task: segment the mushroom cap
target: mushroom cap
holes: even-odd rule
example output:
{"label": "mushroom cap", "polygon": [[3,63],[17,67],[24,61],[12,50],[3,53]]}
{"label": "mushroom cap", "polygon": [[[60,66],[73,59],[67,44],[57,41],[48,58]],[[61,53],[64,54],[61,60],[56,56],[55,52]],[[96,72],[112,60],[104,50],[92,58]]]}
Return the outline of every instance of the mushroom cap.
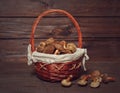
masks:
{"label": "mushroom cap", "polygon": [[45,47],[46,45],[46,43],[45,42],[41,42],[40,41],[39,46],[41,46]]}
{"label": "mushroom cap", "polygon": [[92,77],[96,77],[101,75],[100,71],[98,70],[96,70],[92,72],[91,75]]}
{"label": "mushroom cap", "polygon": [[69,49],[73,54],[75,52],[77,47],[76,46],[74,43],[68,43],[67,45],[67,49]]}
{"label": "mushroom cap", "polygon": [[107,83],[115,81],[115,78],[113,77],[109,77],[108,74],[103,74],[102,79],[103,83]]}
{"label": "mushroom cap", "polygon": [[37,48],[35,49],[39,52],[43,52],[44,48],[45,48],[46,44],[45,42],[40,42]]}
{"label": "mushroom cap", "polygon": [[95,82],[102,82],[102,77],[96,77],[92,78],[92,81]]}
{"label": "mushroom cap", "polygon": [[90,87],[95,88],[99,87],[100,86],[100,82],[91,82]]}
{"label": "mushroom cap", "polygon": [[72,85],[72,82],[65,79],[64,78],[61,82],[62,86],[68,87]]}
{"label": "mushroom cap", "polygon": [[45,42],[48,46],[48,44],[51,44],[56,41],[55,40],[54,38],[50,38],[45,41]]}
{"label": "mushroom cap", "polygon": [[58,43],[63,46],[64,50],[65,48],[66,50],[67,42],[63,40]]}
{"label": "mushroom cap", "polygon": [[78,83],[77,81],[78,85],[84,86],[87,85],[87,81],[85,80],[81,80],[83,79],[79,80]]}
{"label": "mushroom cap", "polygon": [[44,48],[43,53],[52,54],[54,53],[55,49],[56,48],[52,45],[48,45]]}
{"label": "mushroom cap", "polygon": [[54,43],[54,45],[56,49],[61,51],[64,50],[63,46],[62,45],[58,43]]}

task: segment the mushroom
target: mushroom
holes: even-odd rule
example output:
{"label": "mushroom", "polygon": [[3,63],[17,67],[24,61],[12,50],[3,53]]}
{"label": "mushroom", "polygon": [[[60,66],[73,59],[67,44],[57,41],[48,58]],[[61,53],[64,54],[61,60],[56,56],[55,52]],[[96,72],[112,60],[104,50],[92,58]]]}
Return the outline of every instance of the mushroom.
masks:
{"label": "mushroom", "polygon": [[113,77],[108,76],[108,74],[104,74],[102,75],[103,83],[105,83],[114,82],[115,80],[115,78]]}
{"label": "mushroom", "polygon": [[40,43],[36,49],[38,52],[43,52],[44,48],[45,48],[46,44],[45,42],[40,42]]}
{"label": "mushroom", "polygon": [[54,41],[55,43],[55,39],[54,38],[50,38],[48,39],[44,42],[48,45],[53,43]]}
{"label": "mushroom", "polygon": [[69,50],[64,48],[63,42],[58,42],[60,43],[54,43],[54,45],[56,49],[57,50],[53,53],[56,54],[66,54],[71,53]]}
{"label": "mushroom", "polygon": [[73,43],[68,43],[66,48],[72,52],[73,54],[76,50],[77,49],[75,44]]}
{"label": "mushroom", "polygon": [[91,73],[91,77],[97,77],[101,75],[101,74],[99,70],[95,70]]}
{"label": "mushroom", "polygon": [[52,54],[54,53],[55,49],[56,48],[52,45],[48,45],[44,48],[43,53]]}
{"label": "mushroom", "polygon": [[90,87],[95,88],[99,87],[100,86],[100,82],[96,79],[94,81],[90,83]]}
{"label": "mushroom", "polygon": [[87,81],[89,77],[89,75],[83,75],[79,78],[81,79],[77,82],[78,85],[83,86],[87,85],[88,81]]}
{"label": "mushroom", "polygon": [[62,80],[61,82],[62,86],[66,87],[70,87],[72,84],[72,82],[70,81],[73,77],[73,75],[69,75],[67,78]]}
{"label": "mushroom", "polygon": [[64,49],[68,48],[65,46],[67,46],[67,42],[63,40],[61,42],[60,40],[60,45],[62,45]]}
{"label": "mushroom", "polygon": [[99,87],[101,82],[102,82],[101,72],[99,70],[95,70],[90,74],[91,84],[90,82],[90,87],[95,88]]}
{"label": "mushroom", "polygon": [[57,55],[61,54],[59,53],[61,52],[57,49],[58,50],[55,50],[54,54]]}
{"label": "mushroom", "polygon": [[99,87],[101,82],[102,82],[102,78],[100,77],[94,77],[91,83],[90,82],[90,87],[95,88]]}

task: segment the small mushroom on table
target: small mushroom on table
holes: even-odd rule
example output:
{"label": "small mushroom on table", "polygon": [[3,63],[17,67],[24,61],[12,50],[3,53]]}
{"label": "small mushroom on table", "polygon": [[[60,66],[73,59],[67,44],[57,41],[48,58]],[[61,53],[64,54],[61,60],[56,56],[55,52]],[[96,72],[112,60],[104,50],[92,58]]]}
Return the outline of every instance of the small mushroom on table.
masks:
{"label": "small mushroom on table", "polygon": [[88,81],[87,81],[89,77],[89,75],[83,75],[79,78],[81,79],[77,82],[78,85],[83,86],[87,85]]}
{"label": "small mushroom on table", "polygon": [[62,86],[66,87],[70,87],[72,84],[71,79],[74,77],[71,75],[70,74],[67,78],[62,80],[61,82]]}
{"label": "small mushroom on table", "polygon": [[102,74],[103,83],[105,83],[114,82],[115,80],[115,78],[113,77],[108,76],[108,74]]}
{"label": "small mushroom on table", "polygon": [[95,88],[99,87],[101,82],[102,82],[101,73],[99,70],[95,70],[90,74],[91,84],[90,82],[90,87]]}
{"label": "small mushroom on table", "polygon": [[90,82],[90,87],[95,88],[99,87],[100,86],[101,78],[102,77],[95,77],[91,83]]}

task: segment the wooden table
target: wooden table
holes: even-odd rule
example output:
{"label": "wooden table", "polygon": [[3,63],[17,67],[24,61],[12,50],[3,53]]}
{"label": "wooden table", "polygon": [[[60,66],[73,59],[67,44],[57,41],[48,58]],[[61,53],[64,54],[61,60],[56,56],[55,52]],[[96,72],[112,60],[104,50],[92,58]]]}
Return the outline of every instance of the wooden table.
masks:
{"label": "wooden table", "polygon": [[[120,48],[119,50],[120,42],[120,10],[119,12],[120,0],[96,0],[98,1],[90,0],[66,0],[64,3],[60,0],[5,0],[1,0],[0,3],[0,71],[0,93],[120,93]],[[41,80],[35,74],[33,65],[29,66],[27,64],[27,48],[29,41],[31,30],[32,25],[36,17],[42,12],[48,9],[53,9],[51,8],[56,8],[63,9],[69,12],[73,15],[80,25],[83,36],[83,47],[88,49],[88,55],[90,56],[90,60],[86,62],[87,72],[82,73],[82,74],[90,72],[94,70],[99,70],[103,73],[107,73],[111,76],[116,77],[116,82],[112,82],[108,84],[104,84],[102,83],[100,87],[96,89],[90,88],[90,86],[82,87],[78,86],[76,83],[78,79],[73,81],[73,85],[68,88],[62,87],[60,83],[52,83]],[[47,15],[40,23],[37,28],[35,35],[36,40],[35,41],[36,45],[40,41],[44,40],[50,37],[54,37],[59,40],[66,40],[70,42],[78,43],[78,37],[75,29],[71,22],[66,16],[53,13],[54,14]],[[55,32],[52,30],[56,28],[60,28],[64,29],[60,32]]]}

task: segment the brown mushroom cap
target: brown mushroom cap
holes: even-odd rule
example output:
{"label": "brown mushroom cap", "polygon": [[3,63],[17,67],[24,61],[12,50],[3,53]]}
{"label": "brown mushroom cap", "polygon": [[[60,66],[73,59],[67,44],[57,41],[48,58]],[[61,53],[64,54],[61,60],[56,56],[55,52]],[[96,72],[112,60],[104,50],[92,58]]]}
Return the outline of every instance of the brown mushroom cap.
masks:
{"label": "brown mushroom cap", "polygon": [[62,86],[68,87],[72,85],[72,82],[70,80],[74,77],[71,75],[70,74],[67,78],[62,80],[61,82]]}
{"label": "brown mushroom cap", "polygon": [[40,42],[40,43],[36,49],[38,52],[43,52],[44,48],[45,48],[46,44],[45,42]]}
{"label": "brown mushroom cap", "polygon": [[61,51],[64,50],[63,46],[62,45],[58,43],[54,43],[54,45],[56,49]]}
{"label": "brown mushroom cap", "polygon": [[94,82],[91,82],[90,87],[95,88],[99,87],[100,86],[100,82],[96,82],[98,81]]}
{"label": "brown mushroom cap", "polygon": [[104,74],[102,75],[103,83],[107,83],[115,81],[115,78],[113,77],[108,76],[108,74]]}
{"label": "brown mushroom cap", "polygon": [[55,49],[56,48],[52,45],[48,45],[44,48],[43,53],[52,54],[54,53]]}
{"label": "brown mushroom cap", "polygon": [[79,78],[81,79],[77,82],[78,84],[79,85],[83,86],[87,85],[87,81],[89,77],[89,75],[83,75]]}
{"label": "brown mushroom cap", "polygon": [[87,85],[87,80],[82,80],[82,79],[78,81],[77,84],[82,86]]}
{"label": "brown mushroom cap", "polygon": [[93,77],[97,77],[101,75],[100,71],[98,70],[96,70],[92,72],[91,75]]}
{"label": "brown mushroom cap", "polygon": [[45,42],[48,46],[48,44],[51,44],[56,41],[55,40],[54,38],[50,38],[45,41]]}
{"label": "brown mushroom cap", "polygon": [[63,46],[63,47],[65,50],[67,46],[67,42],[63,40],[58,43]]}
{"label": "brown mushroom cap", "polygon": [[72,85],[72,82],[70,81],[68,81],[65,79],[61,81],[62,86],[68,87]]}
{"label": "brown mushroom cap", "polygon": [[67,49],[71,51],[73,54],[75,52],[77,47],[76,46],[74,43],[68,43],[67,45]]}

